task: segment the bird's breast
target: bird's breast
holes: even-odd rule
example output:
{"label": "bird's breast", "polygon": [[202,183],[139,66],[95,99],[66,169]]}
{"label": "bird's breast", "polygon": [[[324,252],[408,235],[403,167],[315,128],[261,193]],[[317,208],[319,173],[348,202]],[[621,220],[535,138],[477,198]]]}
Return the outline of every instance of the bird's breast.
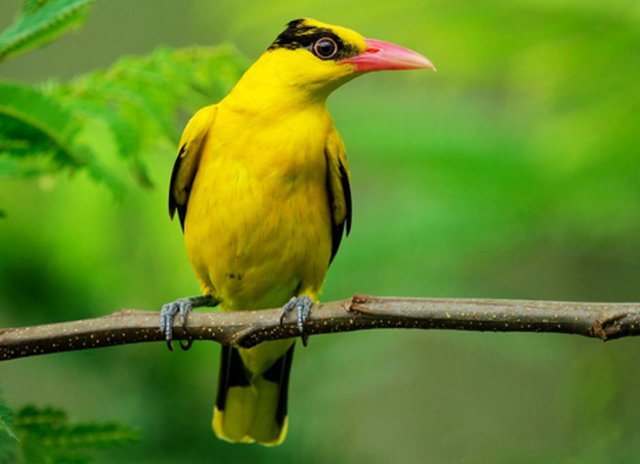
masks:
{"label": "bird's breast", "polygon": [[259,124],[254,118],[220,111],[205,147],[189,199],[185,229],[188,254],[204,287],[211,285],[230,309],[264,308],[283,304],[301,284],[311,283],[319,288],[327,268],[331,249],[331,227],[326,180],[325,142],[329,127],[325,118],[302,114],[288,117],[277,115]]}

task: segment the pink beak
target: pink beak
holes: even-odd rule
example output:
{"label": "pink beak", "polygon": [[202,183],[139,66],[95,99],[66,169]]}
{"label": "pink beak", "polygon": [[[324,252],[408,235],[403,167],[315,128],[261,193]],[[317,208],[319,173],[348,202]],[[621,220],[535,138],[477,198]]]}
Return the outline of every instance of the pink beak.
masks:
{"label": "pink beak", "polygon": [[365,39],[367,49],[358,55],[344,60],[341,62],[353,64],[356,73],[383,70],[430,69],[434,71],[436,70],[435,66],[424,56],[410,49],[391,43],[374,39]]}

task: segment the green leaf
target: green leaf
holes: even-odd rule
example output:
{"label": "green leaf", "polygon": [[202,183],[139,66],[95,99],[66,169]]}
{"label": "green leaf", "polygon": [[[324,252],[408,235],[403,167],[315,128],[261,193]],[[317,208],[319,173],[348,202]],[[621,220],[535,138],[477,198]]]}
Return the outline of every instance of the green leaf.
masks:
{"label": "green leaf", "polygon": [[[6,82],[0,82],[0,130],[2,146],[5,150],[17,156],[23,156],[27,153],[35,150],[52,153],[60,163],[77,167],[85,165],[87,162],[82,153],[75,149],[71,141],[78,131],[78,127],[72,114],[60,105],[53,99],[34,89]],[[23,149],[28,147],[29,151]]]}
{"label": "green leaf", "polygon": [[138,431],[125,425],[114,422],[95,423],[91,422],[74,424],[70,422],[66,413],[61,409],[49,407],[40,408],[33,406],[26,406],[16,413],[14,421],[16,433],[20,438],[22,454],[26,457],[27,462],[76,463],[91,463],[92,459],[78,452],[80,450],[101,449],[134,443],[140,440]]}
{"label": "green leaf", "polygon": [[24,12],[34,12],[41,8],[49,2],[51,0],[23,0],[23,3],[21,7],[21,11]]}
{"label": "green leaf", "polygon": [[2,397],[0,395],[0,463],[8,463],[13,461],[15,456],[16,447],[18,439],[13,429],[13,413],[5,403]]}
{"label": "green leaf", "polygon": [[[85,166],[94,178],[105,182],[117,190],[122,187],[116,177],[98,162],[96,153],[86,145],[78,142],[78,136],[87,130],[88,125],[53,96],[45,94],[33,88],[0,81],[0,175],[23,172],[23,175],[51,172],[63,168],[76,169]],[[7,161],[6,157],[20,158],[20,163]]]}
{"label": "green leaf", "polygon": [[11,410],[2,402],[0,402],[0,434],[4,434],[14,440],[18,440],[16,436],[12,429],[12,425],[13,419]]}
{"label": "green leaf", "polygon": [[147,188],[153,185],[144,158],[162,152],[172,155],[184,124],[186,115],[192,114],[201,107],[219,100],[226,94],[246,68],[247,62],[233,47],[202,47],[175,50],[162,48],[147,56],[122,58],[110,68],[73,79],[70,83],[49,82],[39,88],[0,81],[0,177],[23,177],[43,175],[60,171],[86,169],[94,179],[104,182],[117,192],[124,189],[116,170],[128,169],[130,176],[140,185]]}
{"label": "green leaf", "polygon": [[50,42],[69,30],[82,24],[89,9],[93,5],[93,0],[25,0],[22,7],[13,23],[0,34],[0,62],[10,56],[19,54],[33,48]]}
{"label": "green leaf", "polygon": [[246,61],[232,46],[216,47],[197,47],[177,50],[162,48],[147,56],[122,58],[109,69],[91,73],[64,84],[51,84],[49,88],[53,95],[70,108],[76,114],[94,120],[99,120],[106,125],[115,144],[118,157],[124,160],[137,183],[145,187],[150,187],[152,183],[143,160],[146,155],[157,155],[159,142],[172,146],[176,146],[184,123],[184,114],[191,114],[201,107],[221,99],[238,79],[246,67]]}

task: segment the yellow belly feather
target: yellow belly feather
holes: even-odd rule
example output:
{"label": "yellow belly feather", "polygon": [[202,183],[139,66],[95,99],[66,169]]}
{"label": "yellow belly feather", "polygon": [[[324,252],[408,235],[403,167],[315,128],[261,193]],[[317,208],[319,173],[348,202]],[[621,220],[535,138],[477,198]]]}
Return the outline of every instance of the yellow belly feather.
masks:
{"label": "yellow belly feather", "polygon": [[331,251],[331,221],[327,196],[325,142],[331,123],[324,107],[296,113],[268,124],[247,124],[246,114],[238,114],[221,103],[211,137],[207,140],[190,196],[189,208],[185,224],[185,239],[187,252],[205,293],[212,293],[222,300],[221,309],[232,310],[260,309],[280,306],[297,292],[317,299],[329,262]]}

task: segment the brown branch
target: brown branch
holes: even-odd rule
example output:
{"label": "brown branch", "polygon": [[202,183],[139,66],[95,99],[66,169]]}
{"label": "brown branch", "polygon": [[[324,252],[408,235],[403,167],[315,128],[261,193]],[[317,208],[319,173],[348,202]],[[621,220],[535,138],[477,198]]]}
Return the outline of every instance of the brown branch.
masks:
{"label": "brown branch", "polygon": [[[314,306],[306,327],[309,334],[330,333],[379,328],[407,328],[515,332],[554,332],[580,335],[607,340],[640,334],[640,303],[588,303],[509,300],[396,298],[386,298],[357,295],[349,299]],[[159,330],[159,312],[125,310],[102,317],[63,323],[0,330],[0,361],[42,354],[143,342],[162,341],[163,337]],[[175,339],[214,340],[221,343],[249,347],[264,341],[298,336],[293,316],[281,326],[279,322],[280,309],[267,310],[235,312],[211,311],[199,311],[191,313],[185,330],[177,322],[174,331]]]}

